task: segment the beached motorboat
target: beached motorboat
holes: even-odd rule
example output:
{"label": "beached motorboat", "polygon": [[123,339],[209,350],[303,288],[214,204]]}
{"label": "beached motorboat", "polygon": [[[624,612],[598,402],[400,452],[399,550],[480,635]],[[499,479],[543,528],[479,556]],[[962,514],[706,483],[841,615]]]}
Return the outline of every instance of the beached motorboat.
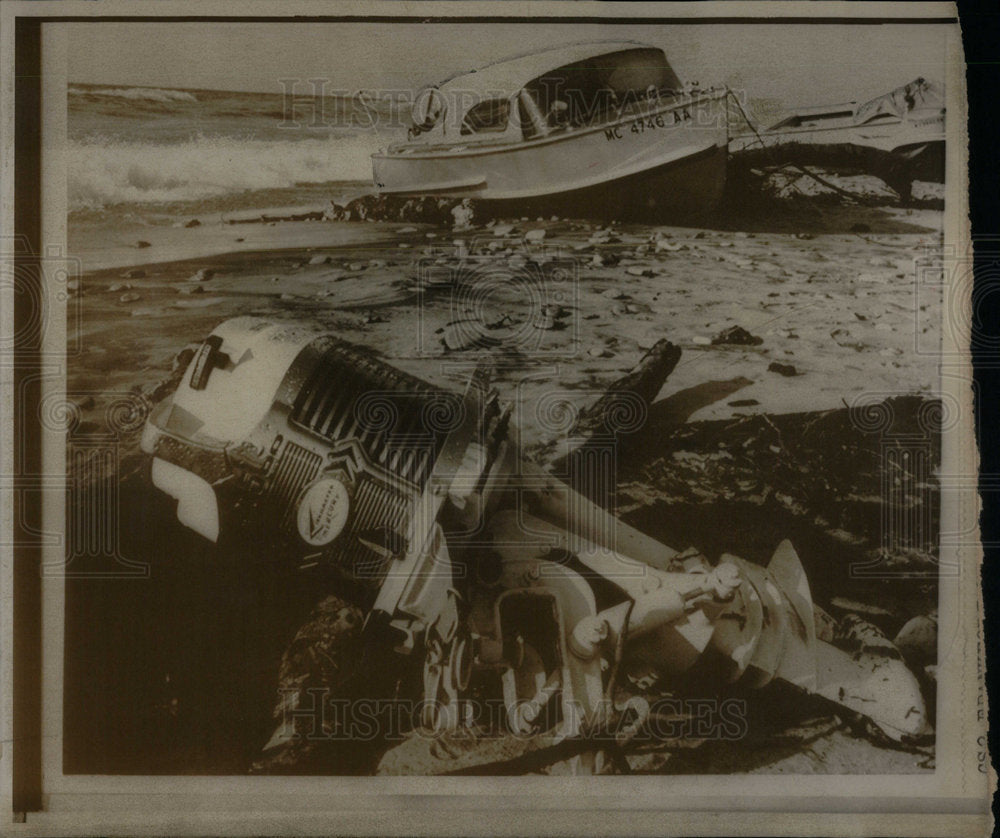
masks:
{"label": "beached motorboat", "polygon": [[917,79],[859,105],[855,101],[834,105],[794,108],[779,121],[760,131],[754,130],[732,138],[729,150],[749,165],[775,164],[792,159],[801,164],[868,171],[884,179],[902,195],[909,195],[912,180],[944,182],[945,113],[943,89],[937,84],[922,78]]}
{"label": "beached motorboat", "polygon": [[627,216],[631,210],[674,216],[689,216],[710,210],[721,197],[725,181],[728,137],[724,88],[705,90],[682,85],[661,49],[636,42],[590,42],[564,46],[505,60],[456,76],[420,92],[414,102],[408,139],[373,155],[374,182],[379,194],[465,197],[577,214]]}

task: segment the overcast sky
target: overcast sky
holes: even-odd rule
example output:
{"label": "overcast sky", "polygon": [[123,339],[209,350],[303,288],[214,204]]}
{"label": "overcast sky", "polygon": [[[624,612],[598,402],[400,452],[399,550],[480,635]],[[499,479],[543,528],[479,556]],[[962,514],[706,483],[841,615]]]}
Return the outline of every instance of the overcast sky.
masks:
{"label": "overcast sky", "polygon": [[703,24],[664,26],[626,26],[570,24],[254,23],[73,23],[65,25],[69,31],[68,78],[69,82],[161,87],[281,92],[280,78],[329,78],[328,89],[410,89],[515,53],[573,41],[600,39],[635,39],[663,47],[681,80],[748,88],[750,96],[779,98],[793,105],[852,99],[863,100],[920,76],[944,81],[946,25]]}

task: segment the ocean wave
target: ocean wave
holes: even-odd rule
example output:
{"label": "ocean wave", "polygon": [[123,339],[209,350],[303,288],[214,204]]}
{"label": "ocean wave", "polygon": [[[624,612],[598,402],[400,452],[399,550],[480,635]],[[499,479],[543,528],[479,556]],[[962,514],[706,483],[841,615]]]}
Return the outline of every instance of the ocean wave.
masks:
{"label": "ocean wave", "polygon": [[114,97],[132,100],[144,100],[160,102],[197,102],[198,100],[194,95],[186,91],[167,89],[145,88],[99,88],[71,87],[67,90],[69,95]]}
{"label": "ocean wave", "polygon": [[68,194],[70,209],[97,209],[120,203],[160,203],[195,200],[253,190],[293,187],[304,184],[337,181],[367,181],[371,179],[371,153],[383,144],[374,135],[353,134],[327,139],[305,139],[294,141],[268,141],[227,137],[198,137],[179,144],[152,144],[92,137],[70,142],[68,149]]}

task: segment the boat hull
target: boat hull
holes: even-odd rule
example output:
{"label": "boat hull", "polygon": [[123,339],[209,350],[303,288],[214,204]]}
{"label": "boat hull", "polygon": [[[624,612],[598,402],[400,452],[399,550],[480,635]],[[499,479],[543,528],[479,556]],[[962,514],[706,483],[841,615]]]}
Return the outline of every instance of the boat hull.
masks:
{"label": "boat hull", "polygon": [[479,143],[442,147],[407,146],[373,155],[374,182],[379,194],[434,195],[482,200],[504,212],[623,218],[637,215],[681,219],[707,214],[719,203],[725,184],[728,137],[723,99],[717,96],[668,106],[652,107],[607,124],[559,133],[532,141],[490,145]]}
{"label": "boat hull", "polygon": [[944,183],[945,140],[942,120],[931,120],[928,124],[911,126],[898,122],[869,127],[856,126],[818,129],[793,129],[740,136],[732,139],[729,149],[738,165],[746,167],[764,167],[780,165],[788,162],[837,169],[866,171],[881,178],[904,197],[909,196],[912,180]]}
{"label": "boat hull", "polygon": [[635,219],[686,222],[702,220],[718,207],[725,189],[727,168],[727,154],[725,148],[713,147],[674,162],[602,183],[553,194],[521,199],[485,199],[493,211],[501,215],[553,215],[623,221]]}

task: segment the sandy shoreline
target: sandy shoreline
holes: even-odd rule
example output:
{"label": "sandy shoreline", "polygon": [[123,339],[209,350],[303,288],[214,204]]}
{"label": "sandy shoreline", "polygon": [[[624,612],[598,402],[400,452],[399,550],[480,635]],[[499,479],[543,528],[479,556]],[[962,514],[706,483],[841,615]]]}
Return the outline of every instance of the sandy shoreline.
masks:
{"label": "sandy shoreline", "polygon": [[[230,316],[247,315],[314,322],[430,381],[459,389],[478,360],[490,359],[501,396],[512,403],[527,455],[552,463],[564,452],[558,429],[571,416],[552,404],[586,408],[638,361],[662,337],[681,347],[681,359],[649,409],[646,424],[622,450],[615,502],[624,519],[678,550],[693,545],[715,556],[727,551],[765,562],[781,539],[790,538],[800,553],[817,601],[837,614],[868,614],[890,638],[912,617],[933,613],[937,599],[933,577],[897,580],[853,578],[850,567],[879,559],[885,509],[880,437],[856,426],[849,405],[894,398],[896,420],[907,434],[918,432],[922,407],[935,395],[939,373],[933,351],[919,351],[939,338],[942,300],[919,283],[918,258],[940,248],[940,212],[806,207],[781,219],[750,219],[741,230],[640,226],[605,228],[589,222],[525,220],[459,230],[422,224],[304,221],[230,225],[204,215],[197,226],[148,225],[71,228],[71,245],[86,267],[70,305],[78,305],[81,343],[69,366],[68,393],[80,410],[70,437],[101,431],[115,399],[125,393],[156,401],[169,391],[178,353]],[[184,613],[210,595],[224,604],[182,624],[194,639],[210,631],[220,664],[176,652],[155,661],[142,653],[162,629],[124,649],[109,636],[102,656],[137,655],[137,678],[152,685],[142,735],[166,737],[158,753],[164,768],[191,770],[193,752],[202,771],[243,773],[270,734],[269,710],[280,652],[315,602],[317,582],[282,581],[294,594],[254,599],[254,689],[247,693],[249,724],[223,716],[206,724],[218,741],[211,753],[200,751],[199,718],[218,705],[231,655],[248,655],[240,608],[230,605],[233,590],[250,585],[243,564],[179,528],[166,498],[150,490],[137,456],[138,432],[123,438],[117,487],[121,490],[123,554],[154,566],[159,586],[81,585],[76,615],[84,638],[98,613]],[[864,737],[828,706],[777,686],[751,701],[751,741],[676,748],[668,743],[635,761],[636,772],[906,773],[933,770],[933,747],[901,751]],[[411,741],[386,754],[381,771],[432,773],[452,766]],[[128,772],[131,741],[118,732],[134,718],[123,710],[124,724],[109,718],[102,767]],[[936,522],[936,488],[927,501],[928,476],[913,473],[894,504],[926,510]],[[933,546],[889,557],[906,570],[934,567]],[[88,695],[118,694],[118,681],[96,684],[88,671]],[[159,707],[176,698],[182,713],[163,723]],[[716,342],[735,326],[742,343]],[[163,687],[165,671],[182,677]]]}
{"label": "sandy shoreline", "polygon": [[[728,395],[694,410],[690,419],[718,419],[744,413],[780,413],[841,407],[867,394],[930,394],[938,372],[932,358],[913,349],[940,321],[940,298],[917,285],[917,261],[939,242],[936,232],[795,234],[636,226],[606,229],[584,222],[529,221],[456,231],[423,225],[313,221],[225,224],[207,220],[195,228],[153,227],[114,230],[81,245],[89,233],[79,228],[70,238],[87,271],[81,283],[85,351],[72,371],[85,388],[107,375],[133,386],[136,357],[155,370],[167,370],[175,353],[227,317],[247,313],[314,320],[430,379],[443,380],[442,362],[484,353],[474,346],[450,351],[441,344],[445,328],[471,316],[472,330],[488,339],[518,342],[506,365],[542,364],[553,369],[532,375],[519,394],[529,400],[557,382],[581,405],[634,364],[661,337],[682,346],[683,356],[660,397],[706,382],[727,382]],[[551,329],[530,330],[533,313],[526,293],[535,261],[561,260],[571,275],[558,292],[564,312]],[[712,344],[732,326],[748,331],[758,345]],[[508,316],[508,326],[491,333],[476,318]],[[119,360],[103,338],[113,336],[133,361]],[[529,443],[538,440],[531,415],[520,423]],[[540,294],[556,293],[541,270]],[[212,272],[203,282],[189,281],[200,269]],[[140,234],[150,247],[134,247]]]}

